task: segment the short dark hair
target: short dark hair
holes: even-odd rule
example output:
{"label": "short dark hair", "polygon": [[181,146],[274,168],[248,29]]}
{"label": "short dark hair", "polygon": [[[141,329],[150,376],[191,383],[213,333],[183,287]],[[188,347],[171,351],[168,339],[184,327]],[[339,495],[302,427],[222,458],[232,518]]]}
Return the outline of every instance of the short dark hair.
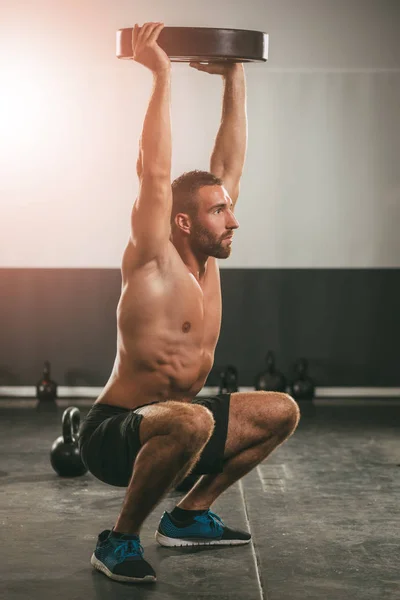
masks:
{"label": "short dark hair", "polygon": [[196,170],[184,173],[172,182],[173,204],[171,218],[173,224],[176,214],[183,212],[193,218],[197,215],[198,205],[197,193],[200,188],[206,186],[223,185],[223,181],[208,171]]}

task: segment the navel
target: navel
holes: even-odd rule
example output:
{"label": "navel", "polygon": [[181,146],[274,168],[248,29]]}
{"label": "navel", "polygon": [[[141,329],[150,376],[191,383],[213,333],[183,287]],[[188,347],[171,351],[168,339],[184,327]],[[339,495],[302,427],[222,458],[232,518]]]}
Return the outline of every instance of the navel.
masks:
{"label": "navel", "polygon": [[188,333],[190,331],[191,327],[191,323],[186,321],[183,325],[182,327],[182,331],[185,333]]}

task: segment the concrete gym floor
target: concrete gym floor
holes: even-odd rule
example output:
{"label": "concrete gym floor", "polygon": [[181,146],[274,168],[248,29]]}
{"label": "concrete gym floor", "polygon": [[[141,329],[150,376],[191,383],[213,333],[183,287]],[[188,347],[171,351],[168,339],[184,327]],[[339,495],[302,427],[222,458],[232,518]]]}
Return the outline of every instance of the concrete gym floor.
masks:
{"label": "concrete gym floor", "polygon": [[266,461],[221,496],[212,507],[228,524],[252,530],[253,543],[235,548],[169,549],[158,546],[153,536],[163,510],[173,508],[181,494],[174,492],[164,499],[144,525],[141,538],[146,558],[156,570],[159,581],[154,584],[128,585],[114,582],[92,568],[89,562],[98,532],[113,525],[125,491],[102,484],[89,475],[73,479],[62,479],[52,471],[49,461],[49,449],[61,430],[61,415],[66,406],[77,405],[84,417],[91,402],[59,400],[55,412],[37,410],[35,401],[0,400],[0,450],[1,454],[0,489],[1,532],[0,545],[0,597],[9,600],[46,600],[55,597],[59,600],[136,599],[278,600],[398,600],[400,596],[400,443],[399,439],[400,403],[395,401],[316,401],[314,413],[305,409],[297,432]]}

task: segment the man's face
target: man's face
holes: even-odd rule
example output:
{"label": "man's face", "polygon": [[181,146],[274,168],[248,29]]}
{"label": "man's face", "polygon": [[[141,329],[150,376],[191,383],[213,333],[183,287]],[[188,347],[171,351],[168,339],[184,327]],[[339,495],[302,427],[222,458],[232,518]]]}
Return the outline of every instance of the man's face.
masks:
{"label": "man's face", "polygon": [[233,231],[240,226],[232,211],[233,207],[232,202],[226,189],[223,186],[215,185],[213,186],[204,186],[198,190],[198,212],[196,217],[192,222],[190,240],[191,246],[194,252],[221,259],[230,257],[231,252],[231,246],[232,240],[227,238],[233,236]]}

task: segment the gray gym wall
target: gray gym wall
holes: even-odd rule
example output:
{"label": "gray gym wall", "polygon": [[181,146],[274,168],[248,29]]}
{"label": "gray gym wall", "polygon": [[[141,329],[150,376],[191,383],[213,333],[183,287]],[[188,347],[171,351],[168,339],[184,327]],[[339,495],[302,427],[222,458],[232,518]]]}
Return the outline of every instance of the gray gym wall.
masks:
{"label": "gray gym wall", "polygon": [[[163,20],[166,25],[227,27],[262,30],[271,35],[268,65],[247,65],[249,145],[236,214],[240,223],[230,260],[220,261],[224,304],[222,331],[209,384],[217,383],[219,367],[229,362],[237,365],[242,386],[252,385],[255,374],[262,368],[266,349],[275,349],[280,366],[288,375],[295,358],[304,354],[310,361],[312,373],[320,386],[399,386],[400,288],[400,176],[398,166],[400,151],[400,3],[395,0],[212,0],[164,0],[134,3],[126,0],[70,2],[35,0],[29,4],[9,3],[1,8],[0,67],[3,88],[0,97],[0,261],[1,303],[0,386],[34,384],[45,359],[52,360],[54,377],[62,384],[103,386],[110,372],[115,352],[115,310],[120,287],[119,262],[129,234],[129,214],[138,189],[135,167],[138,141],[151,89],[151,74],[139,65],[115,59],[115,29],[153,20]],[[222,83],[220,78],[192,70],[186,65],[172,66],[173,176],[194,168],[206,168],[220,119]]]}

